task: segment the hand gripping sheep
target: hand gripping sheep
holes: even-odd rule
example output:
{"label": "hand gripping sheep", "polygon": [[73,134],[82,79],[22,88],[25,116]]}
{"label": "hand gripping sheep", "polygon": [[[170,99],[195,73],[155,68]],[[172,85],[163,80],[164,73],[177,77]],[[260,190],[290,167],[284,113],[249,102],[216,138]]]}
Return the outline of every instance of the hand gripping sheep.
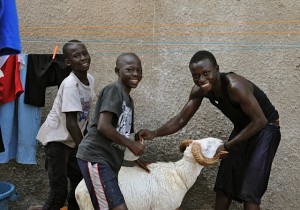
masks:
{"label": "hand gripping sheep", "polygon": [[[203,167],[216,163],[221,156],[228,154],[224,150],[214,157],[216,150],[223,142],[222,140],[214,138],[206,138],[199,140],[185,140],[181,142],[180,151],[185,153],[182,159],[176,162],[159,162],[148,165],[148,167],[151,171],[151,173],[147,173],[141,167],[121,167],[118,178],[119,178],[119,184],[129,210],[174,210],[180,207],[182,201],[186,193],[192,186],[195,182]],[[75,192],[77,201],[81,210],[94,210],[84,180],[82,180],[77,187]]]}

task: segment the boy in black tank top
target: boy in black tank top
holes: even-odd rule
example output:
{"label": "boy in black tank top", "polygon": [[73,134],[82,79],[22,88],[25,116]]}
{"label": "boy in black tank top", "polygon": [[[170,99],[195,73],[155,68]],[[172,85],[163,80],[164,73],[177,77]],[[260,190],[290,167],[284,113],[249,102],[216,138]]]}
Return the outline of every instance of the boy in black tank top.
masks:
{"label": "boy in black tank top", "polygon": [[280,141],[281,136],[279,124],[279,117],[278,113],[264,92],[251,82],[239,75],[232,73],[219,73],[219,67],[213,54],[207,51],[198,51],[191,59],[189,67],[195,84],[192,89],[188,101],[179,114],[154,131],[144,129],[139,132],[139,138],[151,139],[172,134],[176,132],[185,126],[199,108],[204,98],[208,98],[212,104],[222,111],[223,114],[230,119],[234,126],[228,142],[218,148],[216,153],[225,150],[229,151],[229,155],[221,161],[214,189],[216,192],[215,210],[225,210],[229,209],[232,199],[244,203],[244,209],[251,209],[255,210],[260,208],[261,199],[267,188],[272,163]]}

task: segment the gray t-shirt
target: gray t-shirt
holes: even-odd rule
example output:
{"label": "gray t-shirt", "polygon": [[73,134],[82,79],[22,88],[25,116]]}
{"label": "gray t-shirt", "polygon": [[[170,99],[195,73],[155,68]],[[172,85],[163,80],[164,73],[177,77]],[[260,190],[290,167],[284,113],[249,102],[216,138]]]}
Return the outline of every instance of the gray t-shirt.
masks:
{"label": "gray t-shirt", "polygon": [[97,103],[95,107],[94,115],[88,127],[88,133],[83,139],[78,148],[77,157],[83,160],[91,162],[102,162],[110,164],[112,168],[117,174],[123,162],[124,156],[125,146],[119,144],[107,138],[99,132],[97,130],[97,126],[100,114],[102,112],[108,111],[114,114],[113,120],[112,124],[120,134],[129,137],[130,133],[133,133],[133,101],[131,97],[125,92],[119,82],[115,82],[108,85],[101,90],[98,99]]}

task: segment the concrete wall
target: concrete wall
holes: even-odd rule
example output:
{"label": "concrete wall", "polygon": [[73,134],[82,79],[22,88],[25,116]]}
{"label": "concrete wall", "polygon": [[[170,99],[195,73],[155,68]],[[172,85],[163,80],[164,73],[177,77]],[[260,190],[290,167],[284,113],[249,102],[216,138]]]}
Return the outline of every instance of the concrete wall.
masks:
{"label": "concrete wall", "polygon": [[[186,102],[193,83],[188,67],[189,60],[196,51],[205,49],[214,53],[223,72],[233,71],[243,75],[254,82],[265,91],[280,113],[282,140],[275,158],[268,189],[262,201],[262,209],[299,209],[300,185],[300,156],[298,152],[300,145],[299,131],[300,103],[299,81],[300,77],[300,4],[298,0],[250,1],[240,0],[232,1],[188,0],[171,0],[167,1],[151,0],[115,0],[111,1],[97,0],[82,1],[76,0],[17,0],[23,49],[23,53],[52,53],[54,46],[58,44],[61,50],[62,44],[71,39],[79,39],[85,43],[92,57],[91,74],[95,76],[97,92],[105,85],[115,80],[114,68],[116,57],[123,52],[135,52],[140,56],[143,64],[144,77],[138,88],[132,92],[136,107],[136,129],[145,128],[154,129],[176,114]],[[200,138],[210,136],[226,139],[232,127],[229,121],[205,100],[201,108],[186,127],[176,134],[147,143],[147,153],[144,158],[148,160],[178,160],[181,156],[178,150],[178,143],[185,138]],[[195,185],[187,194],[182,205],[183,209],[212,209],[214,198],[213,185],[216,175],[217,165],[203,170]],[[48,113],[55,91],[48,89],[48,106],[44,108]],[[233,208],[241,208],[236,203]]]}

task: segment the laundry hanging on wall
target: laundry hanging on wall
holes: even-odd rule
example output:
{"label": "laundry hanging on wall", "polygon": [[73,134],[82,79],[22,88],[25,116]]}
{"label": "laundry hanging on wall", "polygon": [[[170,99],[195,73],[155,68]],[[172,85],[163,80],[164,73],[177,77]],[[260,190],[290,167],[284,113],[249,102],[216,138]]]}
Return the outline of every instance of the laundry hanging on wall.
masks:
{"label": "laundry hanging on wall", "polygon": [[0,82],[0,104],[4,104],[14,100],[23,92],[23,88],[20,79],[20,67],[22,68],[24,64],[23,57],[22,55],[12,55],[8,56],[0,56],[0,67],[1,71]]}
{"label": "laundry hanging on wall", "polygon": [[[1,109],[1,105],[9,102],[14,100],[23,92],[23,88],[20,79],[20,67],[23,67],[24,63],[23,56],[19,55],[6,55],[4,56],[0,56],[0,107]],[[0,127],[0,152],[4,152],[5,151],[5,147],[3,141],[2,133],[3,133],[7,132]],[[4,117],[4,114],[0,115],[0,116]],[[8,123],[10,122],[5,122]]]}
{"label": "laundry hanging on wall", "polygon": [[5,151],[4,145],[3,142],[2,134],[1,127],[0,128],[0,153]]}
{"label": "laundry hanging on wall", "polygon": [[16,2],[15,0],[0,0],[0,56],[4,55],[19,54],[21,51],[21,45],[19,29],[18,16]]}
{"label": "laundry hanging on wall", "polygon": [[[37,143],[36,136],[40,126],[41,122],[41,109],[38,107],[29,105],[24,103],[24,93],[22,93],[17,99],[10,102],[4,104],[0,106],[0,128],[2,133],[2,137],[5,151],[0,153],[0,163],[7,163],[9,160],[14,159],[19,163],[24,164],[36,164],[36,155]],[[23,87],[25,86],[27,69],[27,55],[24,55],[24,67],[20,72],[20,79]]]}
{"label": "laundry hanging on wall", "polygon": [[65,63],[65,56],[62,54],[57,54],[54,59],[52,54],[28,54],[28,60],[26,81],[25,94],[25,103],[28,104],[39,107],[45,107],[45,92],[47,87],[54,86],[59,86],[64,79],[70,74],[71,70]]}
{"label": "laundry hanging on wall", "polygon": [[[53,86],[59,86],[64,79],[70,74],[71,70],[65,63],[64,55],[60,54],[56,55],[54,59],[52,54],[30,54],[28,55],[20,55],[0,56],[0,62],[2,63],[3,75],[9,82],[5,82],[5,88],[2,84],[3,90],[14,90],[6,93],[0,89],[0,97],[5,94],[11,96],[9,97],[3,96],[3,102],[0,106],[0,128],[2,135],[3,144],[5,151],[0,153],[0,163],[6,163],[14,158],[18,163],[27,164],[36,164],[36,155],[37,145],[36,136],[41,124],[41,107],[45,105],[45,95],[46,87]],[[9,77],[7,72],[14,73],[14,75]],[[7,85],[12,85],[8,89]]]}
{"label": "laundry hanging on wall", "polygon": [[0,140],[1,152],[5,152],[6,147],[5,142],[6,138],[2,135],[4,134],[5,136],[8,131],[10,136],[16,135],[14,133],[10,133],[12,129],[7,129],[7,126],[11,125],[13,122],[12,118],[15,114],[10,112],[11,116],[7,116],[6,110],[6,104],[10,104],[10,102],[14,101],[23,91],[22,84],[20,78],[20,68],[24,67],[24,59],[23,55],[9,55],[11,56],[5,55],[7,56],[0,56],[0,69],[1,73],[0,78],[0,125],[1,135]]}

